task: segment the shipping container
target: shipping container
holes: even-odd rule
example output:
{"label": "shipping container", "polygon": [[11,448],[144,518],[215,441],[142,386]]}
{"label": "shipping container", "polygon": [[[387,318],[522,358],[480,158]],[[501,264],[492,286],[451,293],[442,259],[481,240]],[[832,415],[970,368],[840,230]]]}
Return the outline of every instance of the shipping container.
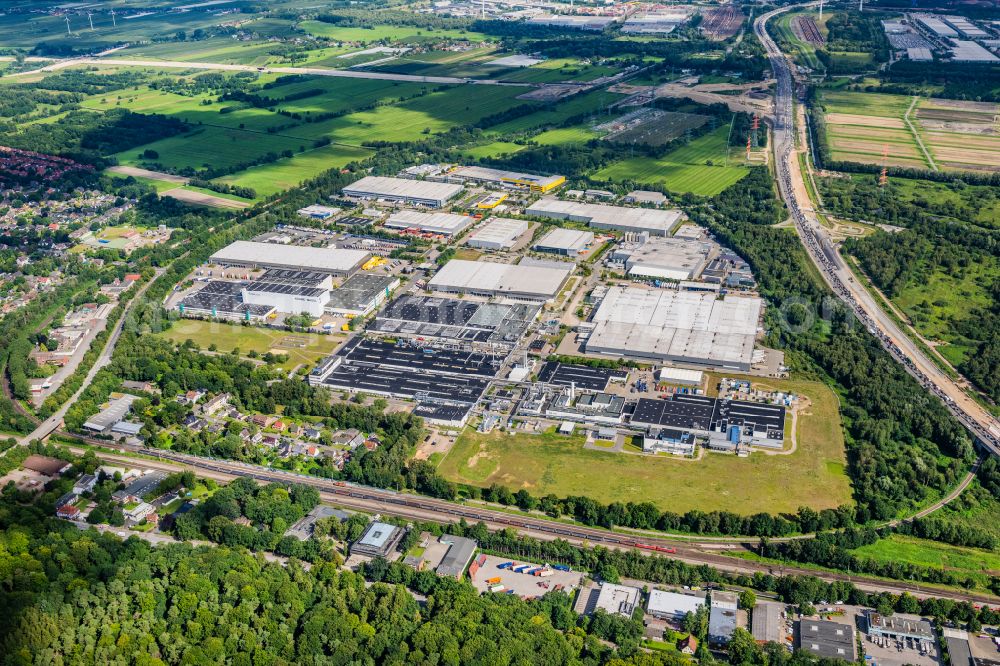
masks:
{"label": "shipping container", "polygon": [[492,585],[501,582],[502,578],[500,577],[495,577],[487,579],[487,584]]}

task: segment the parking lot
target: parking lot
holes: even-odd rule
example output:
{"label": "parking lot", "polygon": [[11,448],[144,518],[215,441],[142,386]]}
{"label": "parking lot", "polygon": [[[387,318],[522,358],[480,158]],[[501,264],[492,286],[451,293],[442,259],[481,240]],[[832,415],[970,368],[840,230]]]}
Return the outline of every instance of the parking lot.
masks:
{"label": "parking lot", "polygon": [[864,635],[862,641],[863,648],[866,656],[866,663],[870,666],[901,666],[905,665],[926,666],[936,666],[941,664],[940,655],[936,646],[932,641],[926,644],[929,648],[928,652],[923,652],[910,641],[899,642],[883,639],[880,644],[875,642],[868,635]]}
{"label": "parking lot", "polygon": [[515,564],[530,564],[522,560],[515,560],[488,555],[484,564],[471,580],[476,589],[480,592],[486,592],[489,584],[485,581],[500,577],[500,583],[508,590],[513,590],[513,594],[525,598],[533,598],[541,596],[551,590],[560,589],[569,593],[578,588],[583,577],[581,572],[566,572],[554,570],[551,576],[542,578],[526,574],[515,573],[509,570],[497,569],[498,565],[508,562],[515,562]]}

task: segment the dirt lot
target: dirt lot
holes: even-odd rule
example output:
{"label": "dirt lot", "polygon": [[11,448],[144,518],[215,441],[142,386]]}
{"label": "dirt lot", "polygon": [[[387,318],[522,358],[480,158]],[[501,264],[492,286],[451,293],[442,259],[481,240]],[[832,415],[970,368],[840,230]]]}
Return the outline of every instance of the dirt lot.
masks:
{"label": "dirt lot", "polygon": [[0,478],[0,487],[4,487],[9,482],[13,481],[17,490],[24,491],[40,492],[44,489],[44,485],[52,479],[49,477],[34,471],[21,469],[16,469],[1,477]]}
{"label": "dirt lot", "polygon": [[553,575],[543,578],[497,569],[499,564],[512,561],[516,564],[530,564],[522,560],[514,560],[487,555],[485,564],[480,569],[472,580],[473,585],[479,592],[487,592],[487,580],[499,577],[506,590],[513,590],[515,595],[527,598],[540,597],[550,590],[555,590],[560,584],[567,593],[571,593],[580,586],[583,576],[581,572],[565,572],[554,570]]}

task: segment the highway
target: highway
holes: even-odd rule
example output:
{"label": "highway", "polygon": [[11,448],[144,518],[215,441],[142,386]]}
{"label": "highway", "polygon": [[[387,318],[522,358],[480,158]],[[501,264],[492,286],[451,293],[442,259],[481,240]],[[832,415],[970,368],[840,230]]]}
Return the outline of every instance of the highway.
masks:
{"label": "highway", "polygon": [[[910,593],[919,597],[931,596],[978,603],[999,604],[997,597],[985,594],[944,590],[933,586],[815,570],[802,567],[764,563],[732,557],[709,549],[739,549],[738,545],[671,541],[666,539],[616,533],[601,529],[562,523],[524,514],[511,514],[493,509],[321,478],[239,462],[203,458],[166,450],[119,446],[123,449],[158,460],[141,460],[127,455],[99,452],[102,459],[131,466],[165,470],[192,469],[200,476],[225,482],[243,476],[267,483],[299,483],[315,487],[320,493],[321,501],[370,513],[389,514],[408,519],[451,524],[462,519],[471,522],[482,522],[492,530],[514,528],[522,534],[545,540],[561,539],[583,547],[601,546],[619,550],[634,550],[647,555],[665,555],[692,565],[708,565],[726,572],[752,575],[756,573],[813,575],[830,582],[843,580],[869,592]],[[105,441],[80,438],[94,444],[109,446]]]}
{"label": "highway", "polygon": [[856,279],[813,210],[799,158],[808,148],[809,135],[805,130],[803,109],[799,109],[800,122],[796,123],[795,95],[795,78],[792,63],[767,32],[766,25],[771,18],[786,11],[811,6],[817,3],[809,3],[775,9],[758,17],[754,23],[754,31],[766,49],[776,81],[773,121],[775,166],[780,193],[790,212],[797,232],[810,257],[833,291],[891,354],[926,389],[941,399],[952,413],[969,431],[977,442],[995,455],[1000,455],[1000,422],[938,368],[879,305],[863,285]]}

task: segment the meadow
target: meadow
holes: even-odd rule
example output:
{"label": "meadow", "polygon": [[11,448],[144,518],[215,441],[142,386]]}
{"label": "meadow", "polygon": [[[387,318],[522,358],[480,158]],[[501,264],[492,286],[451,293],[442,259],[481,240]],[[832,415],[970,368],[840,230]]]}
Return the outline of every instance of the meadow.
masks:
{"label": "meadow", "polygon": [[259,197],[265,197],[297,186],[303,182],[333,168],[341,168],[351,162],[364,160],[374,154],[372,150],[361,148],[333,144],[305,151],[290,158],[282,158],[275,162],[252,167],[214,180],[218,182],[253,188]]}
{"label": "meadow", "polygon": [[689,193],[705,196],[714,196],[737,182],[749,173],[741,152],[728,146],[729,126],[725,125],[684,145],[661,158],[635,157],[615,162],[591,175],[591,179],[612,182],[631,181],[642,184],[661,184],[673,193]]}
{"label": "meadow", "polygon": [[655,503],[661,509],[680,512],[717,509],[746,514],[762,511],[773,513],[797,511],[798,507],[828,508],[851,502],[851,488],[845,472],[844,442],[839,419],[837,397],[822,383],[800,380],[768,380],[784,389],[808,396],[812,403],[798,424],[798,450],[788,455],[753,454],[749,459],[708,453],[700,460],[686,460],[583,448],[584,436],[561,436],[551,432],[541,434],[493,432],[485,435],[467,427],[437,469],[448,480],[484,487],[496,482],[515,490],[524,488],[536,496],[553,493],[558,496],[585,495],[602,502],[639,498]]}
{"label": "meadow", "polygon": [[377,25],[369,28],[340,26],[315,20],[307,20],[299,23],[299,28],[314,36],[341,41],[366,43],[387,40],[393,42],[418,43],[448,39],[462,39],[474,42],[483,41],[488,38],[485,34],[462,30],[440,29],[393,25]]}
{"label": "meadow", "polygon": [[965,572],[984,579],[986,575],[993,576],[1000,572],[1000,553],[980,549],[955,546],[904,535],[893,535],[874,543],[851,551],[854,555],[882,562],[893,562]]}
{"label": "meadow", "polygon": [[[174,322],[171,328],[155,335],[181,344],[189,339],[206,351],[214,343],[220,353],[227,353],[237,348],[244,357],[247,352],[254,351],[261,355],[269,352],[289,355],[289,360],[276,365],[288,371],[302,364],[311,365],[331,354],[345,340],[344,336],[337,334],[328,335],[307,333],[296,333],[259,327],[189,319],[181,319]],[[303,347],[297,347],[300,339],[306,343]]]}

